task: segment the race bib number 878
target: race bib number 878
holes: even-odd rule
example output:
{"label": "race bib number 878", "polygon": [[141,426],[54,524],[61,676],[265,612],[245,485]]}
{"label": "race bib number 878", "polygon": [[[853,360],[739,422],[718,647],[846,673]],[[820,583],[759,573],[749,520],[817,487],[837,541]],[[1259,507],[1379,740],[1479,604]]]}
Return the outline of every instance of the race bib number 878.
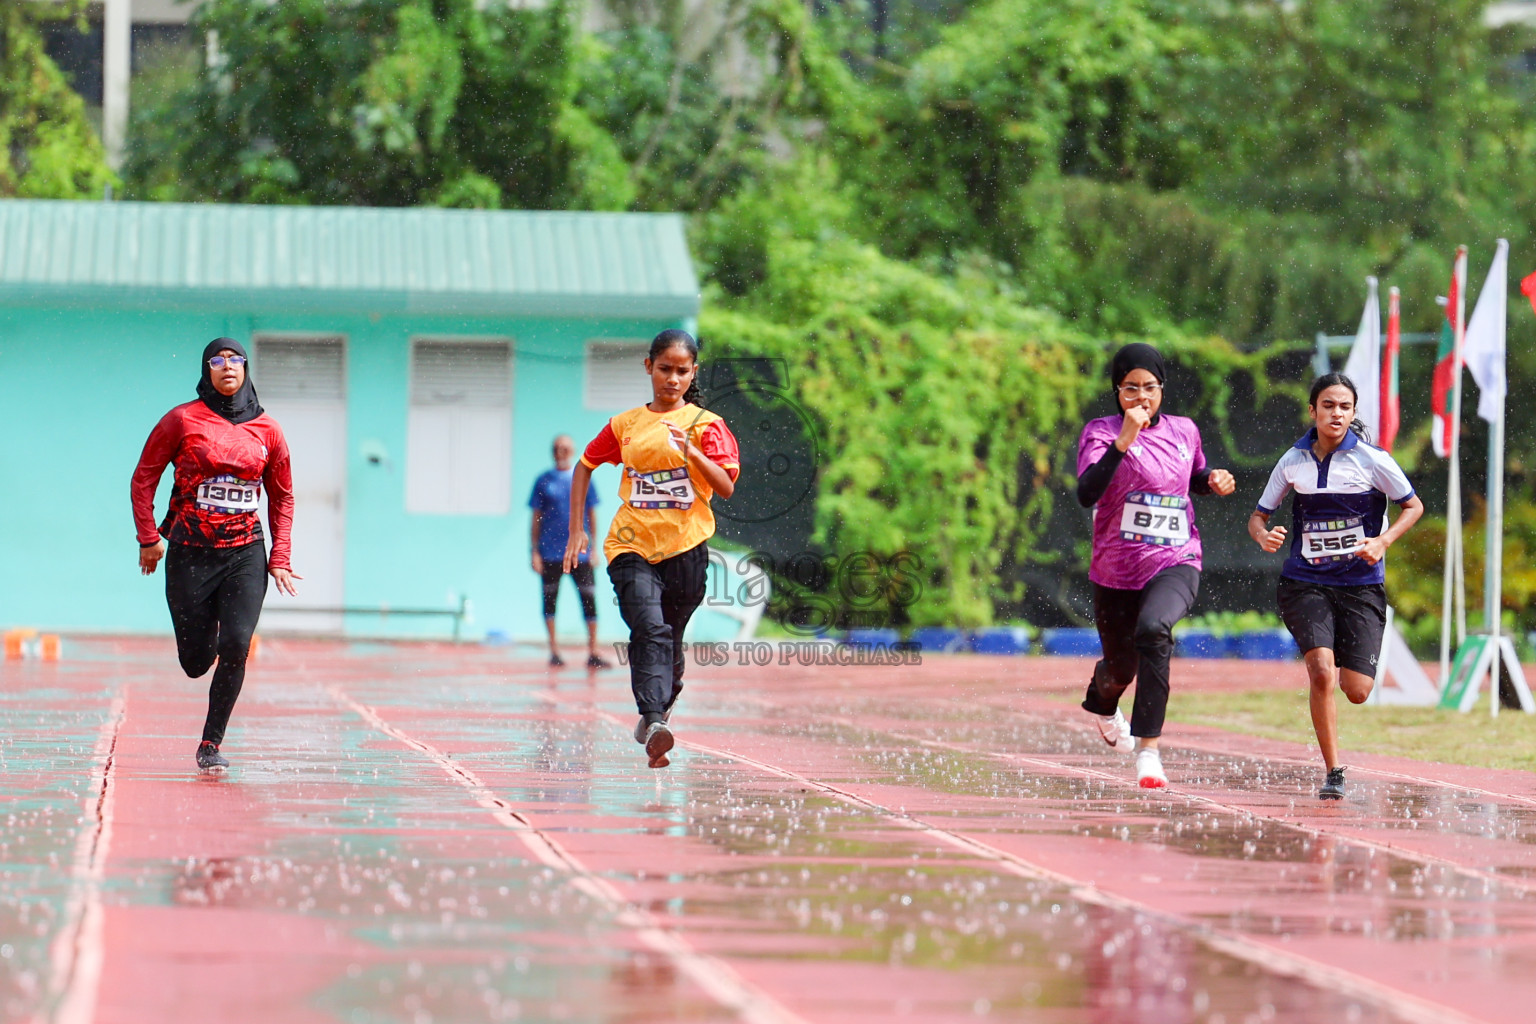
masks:
{"label": "race bib number 878", "polygon": [[1126,497],[1122,512],[1120,531],[1122,539],[1160,546],[1180,546],[1188,542],[1191,537],[1188,504],[1188,499],[1182,496],[1160,495],[1142,492],[1133,492]]}

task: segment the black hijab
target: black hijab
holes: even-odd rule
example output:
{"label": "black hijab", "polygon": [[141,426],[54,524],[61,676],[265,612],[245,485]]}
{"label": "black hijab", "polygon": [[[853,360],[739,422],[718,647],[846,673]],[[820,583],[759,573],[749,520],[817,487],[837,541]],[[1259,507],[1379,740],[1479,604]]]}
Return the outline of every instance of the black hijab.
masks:
{"label": "black hijab", "polygon": [[1166,365],[1160,353],[1153,346],[1143,343],[1132,343],[1124,346],[1114,355],[1111,361],[1109,371],[1112,387],[1118,388],[1126,376],[1135,369],[1144,369],[1153,375],[1160,384],[1165,384],[1167,377]]}
{"label": "black hijab", "polygon": [[[207,407],[233,424],[241,424],[259,417],[264,411],[260,405],[251,379],[248,355],[242,345],[233,339],[222,336],[209,343],[203,352],[200,381],[197,386],[197,393]],[[247,359],[246,372],[242,385],[233,395],[225,396],[216,389],[212,381],[209,359],[227,349]]]}
{"label": "black hijab", "polygon": [[[1124,346],[1116,352],[1111,361],[1109,371],[1113,389],[1117,389],[1128,374],[1137,369],[1142,369],[1152,374],[1159,384],[1165,384],[1167,376],[1166,364],[1157,349],[1146,343],[1132,343]],[[1160,422],[1161,410],[1151,418],[1150,425],[1155,426]]]}

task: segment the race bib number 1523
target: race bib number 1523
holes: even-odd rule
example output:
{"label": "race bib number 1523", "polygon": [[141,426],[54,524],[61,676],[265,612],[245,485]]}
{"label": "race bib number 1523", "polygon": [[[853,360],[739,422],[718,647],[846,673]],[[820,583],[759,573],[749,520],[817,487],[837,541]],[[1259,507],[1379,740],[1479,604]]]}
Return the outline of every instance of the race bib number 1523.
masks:
{"label": "race bib number 1523", "polygon": [[640,473],[633,470],[628,470],[631,484],[628,502],[632,507],[650,509],[690,509],[694,501],[695,495],[686,466],[647,473]]}

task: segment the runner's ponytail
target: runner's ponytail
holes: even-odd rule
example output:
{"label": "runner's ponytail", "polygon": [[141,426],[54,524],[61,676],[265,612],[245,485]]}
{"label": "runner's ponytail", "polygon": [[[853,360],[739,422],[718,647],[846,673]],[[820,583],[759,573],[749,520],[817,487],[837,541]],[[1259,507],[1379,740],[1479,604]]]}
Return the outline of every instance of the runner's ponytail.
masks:
{"label": "runner's ponytail", "polygon": [[698,383],[698,368],[700,343],[686,331],[678,329],[666,329],[654,337],[649,350],[649,357],[652,361],[669,349],[678,346],[684,347],[694,360],[696,370],[688,388],[683,397],[684,402],[693,404],[700,408],[704,408],[704,395]]}

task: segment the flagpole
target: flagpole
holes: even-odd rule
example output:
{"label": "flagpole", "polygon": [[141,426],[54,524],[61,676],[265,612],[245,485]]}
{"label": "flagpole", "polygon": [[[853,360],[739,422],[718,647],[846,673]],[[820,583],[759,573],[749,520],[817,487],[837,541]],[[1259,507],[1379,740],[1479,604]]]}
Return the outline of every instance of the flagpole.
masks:
{"label": "flagpole", "polygon": [[1464,304],[1467,246],[1458,246],[1453,265],[1453,283],[1456,292],[1454,309],[1450,310],[1453,330],[1452,412],[1448,458],[1448,479],[1439,680],[1442,690],[1450,684],[1452,615],[1456,616],[1458,650],[1465,636],[1464,591],[1461,584],[1463,579],[1460,554],[1461,526],[1459,451],[1462,345],[1464,336]]}
{"label": "flagpole", "polygon": [[[1502,388],[1498,393],[1496,415],[1490,429],[1488,467],[1484,611],[1491,644],[1495,652],[1490,714],[1499,714],[1503,659],[1500,646],[1502,590],[1502,557],[1503,493],[1505,431],[1505,396]],[[1498,335],[1501,340],[1506,336],[1507,299],[1503,308],[1497,309]],[[1498,239],[1497,251],[1507,251],[1508,240]],[[1496,256],[1493,267],[1507,273],[1503,262]]]}

